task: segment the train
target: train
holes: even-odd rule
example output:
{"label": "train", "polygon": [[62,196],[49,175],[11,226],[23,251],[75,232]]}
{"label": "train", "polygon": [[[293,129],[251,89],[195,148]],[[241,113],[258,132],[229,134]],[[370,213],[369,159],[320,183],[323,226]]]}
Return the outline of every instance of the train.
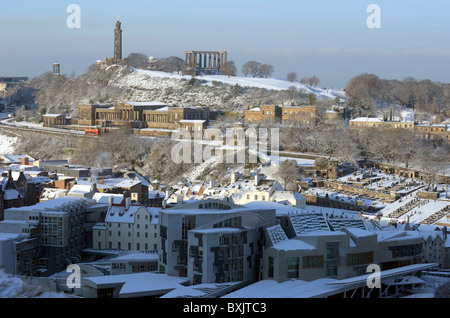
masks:
{"label": "train", "polygon": [[101,135],[101,130],[98,128],[88,128],[90,129],[85,129],[85,134],[88,135],[92,135],[97,136]]}

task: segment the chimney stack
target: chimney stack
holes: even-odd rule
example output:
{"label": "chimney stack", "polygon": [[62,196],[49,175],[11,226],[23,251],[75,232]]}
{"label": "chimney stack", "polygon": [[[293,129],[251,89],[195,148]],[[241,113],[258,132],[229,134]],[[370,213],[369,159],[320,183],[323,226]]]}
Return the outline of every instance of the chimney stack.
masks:
{"label": "chimney stack", "polygon": [[256,173],[255,176],[255,185],[256,187],[263,178],[263,175],[258,173]]}

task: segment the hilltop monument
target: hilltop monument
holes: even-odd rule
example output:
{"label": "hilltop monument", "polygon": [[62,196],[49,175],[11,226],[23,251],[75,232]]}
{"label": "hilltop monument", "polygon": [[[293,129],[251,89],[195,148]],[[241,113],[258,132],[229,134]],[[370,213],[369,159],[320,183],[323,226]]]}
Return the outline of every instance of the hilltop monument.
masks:
{"label": "hilltop monument", "polygon": [[124,59],[122,55],[122,42],[123,44],[122,37],[121,21],[117,20],[116,25],[114,31],[114,53],[113,58],[105,58],[104,60],[104,64],[108,65],[119,64],[124,64],[128,63],[126,58]]}

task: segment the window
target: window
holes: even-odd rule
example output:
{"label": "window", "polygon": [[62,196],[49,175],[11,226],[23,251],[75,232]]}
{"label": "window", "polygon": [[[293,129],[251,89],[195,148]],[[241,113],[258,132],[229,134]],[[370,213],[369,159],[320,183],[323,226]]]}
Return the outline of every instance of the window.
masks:
{"label": "window", "polygon": [[370,252],[347,254],[346,259],[347,266],[350,266],[368,264],[373,263],[373,251],[370,251]]}
{"label": "window", "polygon": [[182,239],[186,240],[188,237],[188,231],[195,227],[195,217],[186,217],[182,219]]}
{"label": "window", "polygon": [[273,278],[274,276],[274,258],[269,256],[269,264],[268,273],[268,277]]}
{"label": "window", "polygon": [[303,259],[303,268],[307,269],[308,268],[319,268],[324,266],[324,259],[322,255],[318,256],[304,256]]}
{"label": "window", "polygon": [[290,278],[298,278],[299,276],[299,258],[297,257],[288,257],[287,260],[287,267],[288,265],[287,272],[287,277]]}

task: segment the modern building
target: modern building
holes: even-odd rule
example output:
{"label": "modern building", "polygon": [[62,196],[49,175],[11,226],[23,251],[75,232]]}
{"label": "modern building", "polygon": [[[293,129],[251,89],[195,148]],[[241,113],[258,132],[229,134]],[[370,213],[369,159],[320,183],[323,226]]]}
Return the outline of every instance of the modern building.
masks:
{"label": "modern building", "polygon": [[160,272],[172,276],[187,277],[192,284],[233,282],[238,281],[256,281],[264,246],[264,240],[263,229],[276,224],[275,210],[252,209],[219,200],[208,199],[195,201],[175,207],[160,210],[160,251],[159,260]]}
{"label": "modern building", "polygon": [[85,245],[85,230],[84,226],[85,220],[86,200],[82,198],[75,198],[65,197],[39,203],[35,205],[9,209],[5,210],[5,220],[0,222],[0,233],[25,235],[25,237],[17,236],[17,239],[7,241],[9,245],[6,249],[3,241],[3,250],[8,250],[9,257],[14,263],[9,267],[14,274],[23,275],[48,276],[64,269],[70,264],[81,260],[81,252]]}
{"label": "modern building", "polygon": [[265,250],[262,271],[262,279],[273,279],[279,282],[295,279],[310,281],[325,278],[344,279],[365,274],[369,265],[374,264],[380,266],[381,270],[386,270],[422,262],[422,239],[417,231],[394,230],[378,231],[369,230],[362,219],[326,219],[322,213],[301,213],[289,216],[288,228],[277,225],[266,230],[267,240],[270,246]]}
{"label": "modern building", "polygon": [[111,275],[130,274],[144,272],[156,272],[158,269],[158,250],[151,250],[149,251],[131,252],[127,252],[111,259]]}

